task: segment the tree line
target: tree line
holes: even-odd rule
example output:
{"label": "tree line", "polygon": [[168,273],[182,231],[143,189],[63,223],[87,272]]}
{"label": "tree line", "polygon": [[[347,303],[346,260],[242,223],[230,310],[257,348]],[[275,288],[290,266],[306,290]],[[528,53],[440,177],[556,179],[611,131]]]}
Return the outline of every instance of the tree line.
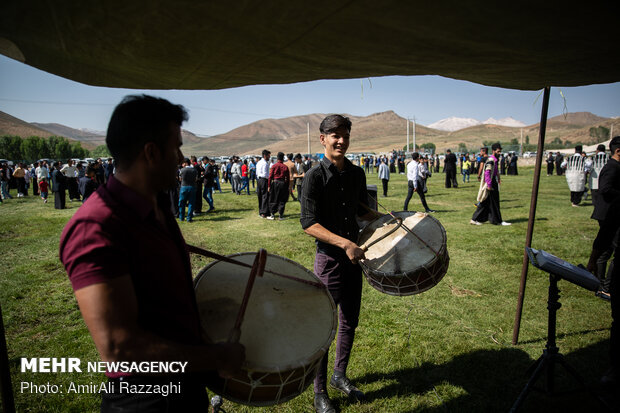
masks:
{"label": "tree line", "polygon": [[67,138],[59,136],[52,136],[48,138],[33,136],[23,139],[18,136],[4,135],[0,137],[0,158],[16,161],[33,162],[37,160],[46,158],[60,160],[65,160],[71,158],[83,159],[89,157],[108,157],[109,153],[105,145],[101,145],[94,149],[92,152],[82,147],[80,142],[75,142],[71,143]]}

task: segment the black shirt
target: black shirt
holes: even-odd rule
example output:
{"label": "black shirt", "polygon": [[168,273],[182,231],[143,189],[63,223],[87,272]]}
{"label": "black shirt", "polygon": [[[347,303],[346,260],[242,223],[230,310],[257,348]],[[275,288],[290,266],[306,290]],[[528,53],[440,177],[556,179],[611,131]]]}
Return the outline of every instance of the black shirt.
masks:
{"label": "black shirt", "polygon": [[[356,216],[364,216],[369,211],[361,205],[368,205],[368,196],[366,184],[366,177],[363,169],[352,164],[348,159],[344,159],[344,168],[341,172],[330,160],[324,157],[320,162],[306,173],[301,196],[301,216],[300,220],[303,230],[317,223],[333,233],[356,243],[359,231]],[[317,240],[317,251],[331,255],[343,253],[341,249],[332,245]]]}
{"label": "black shirt", "polygon": [[599,174],[599,196],[595,203],[592,218],[601,221],[606,219],[611,203],[615,200],[620,197],[620,163],[611,157],[609,160],[601,170]]}

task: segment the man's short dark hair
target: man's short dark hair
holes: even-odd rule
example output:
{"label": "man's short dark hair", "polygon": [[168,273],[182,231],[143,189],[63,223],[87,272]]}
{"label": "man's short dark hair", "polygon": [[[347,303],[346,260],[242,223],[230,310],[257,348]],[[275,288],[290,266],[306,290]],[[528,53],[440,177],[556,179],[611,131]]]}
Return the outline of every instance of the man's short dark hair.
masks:
{"label": "man's short dark hair", "polygon": [[451,153],[451,151],[452,150],[448,149],[447,148],[446,153]]}
{"label": "man's short dark hair", "polygon": [[271,152],[269,150],[265,149],[262,151],[262,155],[263,157],[267,156],[270,156]]}
{"label": "man's short dark hair", "polygon": [[284,153],[282,152],[278,152],[277,155],[277,160],[283,161],[284,159]]}
{"label": "man's short dark hair", "polygon": [[302,157],[300,153],[297,153],[294,158],[295,159],[302,159]]}
{"label": "man's short dark hair", "polygon": [[289,153],[288,155],[287,153],[287,157],[289,161],[293,159],[293,153]]}
{"label": "man's short dark hair", "polygon": [[606,150],[605,145],[601,144],[600,143],[597,147],[597,151],[605,152]]}
{"label": "man's short dark hair", "polygon": [[575,153],[581,153],[583,149],[582,145],[576,145],[575,148]]}
{"label": "man's short dark hair", "polygon": [[89,165],[86,167],[85,174],[86,175],[95,174],[96,172],[96,171],[94,167],[95,166]]}
{"label": "man's short dark hair", "polygon": [[481,151],[486,154],[488,154],[488,148],[486,147],[481,147]]}
{"label": "man's short dark hair", "polygon": [[491,148],[492,150],[493,151],[494,151],[498,149],[502,149],[501,145],[498,141],[497,143],[494,143]]}
{"label": "man's short dark hair", "polygon": [[412,161],[413,160],[418,160],[419,158],[419,153],[417,152],[415,152],[411,154]]}
{"label": "man's short dark hair", "polygon": [[169,124],[173,123],[179,126],[189,118],[186,110],[183,106],[173,104],[164,99],[146,95],[131,95],[125,97],[115,109],[109,123],[106,138],[106,143],[112,156],[119,165],[129,164],[136,159],[146,143],[155,142],[159,148],[163,149],[169,136]]}
{"label": "man's short dark hair", "polygon": [[329,115],[323,119],[320,125],[319,129],[322,134],[328,134],[332,133],[341,128],[345,128],[349,132],[351,131],[351,127],[352,123],[348,118],[341,115],[335,114],[333,115]]}
{"label": "man's short dark hair", "polygon": [[619,149],[620,149],[620,136],[614,136],[616,137],[612,138],[609,145],[611,154],[613,156],[616,150]]}

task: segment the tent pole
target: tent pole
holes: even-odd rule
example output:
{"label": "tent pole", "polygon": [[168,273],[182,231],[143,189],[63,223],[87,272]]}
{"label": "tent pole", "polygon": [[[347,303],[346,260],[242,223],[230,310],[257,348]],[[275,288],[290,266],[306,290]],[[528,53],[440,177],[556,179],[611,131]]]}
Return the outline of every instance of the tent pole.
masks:
{"label": "tent pole", "polygon": [[536,161],[533,182],[530,208],[523,259],[519,293],[513,332],[512,344],[516,345],[518,340],[526,283],[528,271],[528,257],[525,248],[531,247],[538,195],[540,176],[544,146],[549,101],[550,87],[548,86],[544,88],[543,104],[542,107]]}
{"label": "tent pole", "polygon": [[8,360],[8,355],[1,307],[0,304],[0,388],[3,411],[7,413],[15,413],[15,407]]}

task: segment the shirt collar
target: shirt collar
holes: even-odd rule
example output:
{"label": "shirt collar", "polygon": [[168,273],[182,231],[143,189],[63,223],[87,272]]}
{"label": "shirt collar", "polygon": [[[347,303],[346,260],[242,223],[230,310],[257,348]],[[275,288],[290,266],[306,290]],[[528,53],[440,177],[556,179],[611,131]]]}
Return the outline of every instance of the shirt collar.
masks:
{"label": "shirt collar", "polygon": [[[321,161],[328,173],[329,171],[328,178],[330,177],[330,176],[340,172],[336,166],[326,157],[324,156]],[[353,165],[349,160],[349,159],[345,157],[344,160],[344,167],[342,172],[347,171]]]}

